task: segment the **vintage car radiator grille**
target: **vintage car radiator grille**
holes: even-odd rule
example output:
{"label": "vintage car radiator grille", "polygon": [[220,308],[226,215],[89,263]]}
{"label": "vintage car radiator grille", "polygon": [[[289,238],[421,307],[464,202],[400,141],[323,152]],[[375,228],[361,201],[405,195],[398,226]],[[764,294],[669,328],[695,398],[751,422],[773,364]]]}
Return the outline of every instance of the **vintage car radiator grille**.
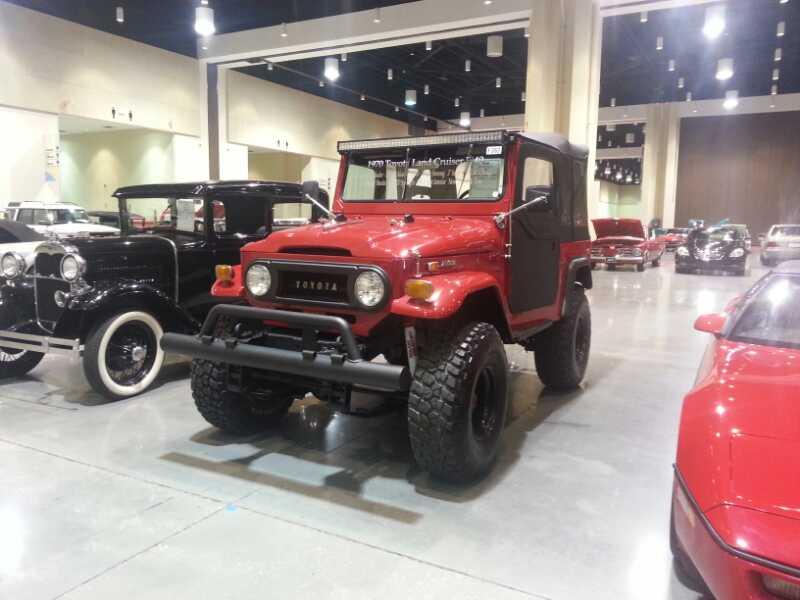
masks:
{"label": "vintage car radiator grille", "polygon": [[70,288],[69,284],[63,280],[38,277],[36,281],[36,299],[37,315],[40,321],[57,322],[65,309],[60,308],[55,304],[54,295],[56,291],[69,292]]}
{"label": "vintage car radiator grille", "polygon": [[35,260],[35,267],[37,275],[47,277],[53,276],[60,277],[60,264],[63,257],[62,253],[54,254],[38,253]]}
{"label": "vintage car radiator grille", "polygon": [[278,296],[285,299],[292,299],[342,303],[349,303],[348,286],[348,273],[323,273],[303,271],[282,270],[279,275]]}

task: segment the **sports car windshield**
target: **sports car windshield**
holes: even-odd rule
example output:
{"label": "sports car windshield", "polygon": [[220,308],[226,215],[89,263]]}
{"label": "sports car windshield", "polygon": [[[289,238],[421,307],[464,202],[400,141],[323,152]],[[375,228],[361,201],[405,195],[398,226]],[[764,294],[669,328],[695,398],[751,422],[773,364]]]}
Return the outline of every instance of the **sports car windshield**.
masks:
{"label": "sports car windshield", "polygon": [[730,335],[731,340],[749,343],[790,348],[800,348],[800,278],[789,276],[773,276],[771,280],[760,290],[755,298],[749,302],[738,319]]}
{"label": "sports car windshield", "polygon": [[501,145],[479,144],[458,145],[351,152],[348,156],[348,162],[343,194],[343,200],[350,201],[423,202],[487,201],[496,200],[502,196],[505,170],[505,148]]}

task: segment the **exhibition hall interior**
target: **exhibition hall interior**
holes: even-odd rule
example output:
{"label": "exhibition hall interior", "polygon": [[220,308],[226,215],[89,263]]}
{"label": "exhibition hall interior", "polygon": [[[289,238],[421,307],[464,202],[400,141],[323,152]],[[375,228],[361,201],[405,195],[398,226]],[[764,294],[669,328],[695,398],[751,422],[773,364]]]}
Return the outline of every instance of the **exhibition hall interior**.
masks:
{"label": "exhibition hall interior", "polygon": [[0,600],[231,598],[427,598],[581,600],[800,600],[800,0],[0,0]]}

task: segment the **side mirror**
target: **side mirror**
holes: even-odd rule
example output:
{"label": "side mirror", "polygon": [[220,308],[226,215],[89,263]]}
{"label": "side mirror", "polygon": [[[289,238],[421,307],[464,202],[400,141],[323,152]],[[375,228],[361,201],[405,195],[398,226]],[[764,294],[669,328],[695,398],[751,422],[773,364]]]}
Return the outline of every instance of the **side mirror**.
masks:
{"label": "side mirror", "polygon": [[319,200],[320,188],[318,181],[306,181],[302,183],[302,191],[304,195],[306,194],[310,196],[316,200]]}
{"label": "side mirror", "polygon": [[721,334],[727,321],[727,317],[725,314],[717,313],[710,314],[702,315],[695,320],[694,328],[698,331],[718,336]]}
{"label": "side mirror", "polygon": [[548,212],[552,210],[552,204],[551,200],[552,194],[549,188],[544,188],[541,186],[529,186],[525,192],[525,200],[524,204],[527,205],[528,210],[535,212]]}

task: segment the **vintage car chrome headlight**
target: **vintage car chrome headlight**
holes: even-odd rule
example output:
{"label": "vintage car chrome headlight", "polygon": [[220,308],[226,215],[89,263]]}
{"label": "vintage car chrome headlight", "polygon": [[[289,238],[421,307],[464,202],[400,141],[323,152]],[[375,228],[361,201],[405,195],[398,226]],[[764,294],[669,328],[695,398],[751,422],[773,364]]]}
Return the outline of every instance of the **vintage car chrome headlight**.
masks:
{"label": "vintage car chrome headlight", "polygon": [[689,256],[689,252],[687,248],[685,246],[681,246],[677,249],[676,253],[681,256]]}
{"label": "vintage car chrome headlight", "polygon": [[246,277],[246,286],[249,292],[255,296],[263,296],[267,294],[271,286],[271,274],[269,268],[261,264],[254,264],[247,270]]}
{"label": "vintage car chrome headlight", "polygon": [[7,252],[0,260],[0,270],[2,271],[2,275],[8,279],[13,279],[21,275],[25,272],[26,264],[25,259],[19,254],[15,252]]}
{"label": "vintage car chrome headlight", "polygon": [[364,271],[356,277],[354,285],[354,294],[359,303],[367,308],[371,308],[376,306],[383,300],[386,293],[386,287],[382,277],[376,271]]}
{"label": "vintage car chrome headlight", "polygon": [[730,252],[729,257],[732,258],[739,258],[744,256],[745,254],[745,250],[741,248],[737,248]]}
{"label": "vintage car chrome headlight", "polygon": [[62,259],[60,265],[60,271],[63,279],[69,282],[74,282],[84,275],[86,268],[86,262],[81,256],[73,254],[66,254]]}

